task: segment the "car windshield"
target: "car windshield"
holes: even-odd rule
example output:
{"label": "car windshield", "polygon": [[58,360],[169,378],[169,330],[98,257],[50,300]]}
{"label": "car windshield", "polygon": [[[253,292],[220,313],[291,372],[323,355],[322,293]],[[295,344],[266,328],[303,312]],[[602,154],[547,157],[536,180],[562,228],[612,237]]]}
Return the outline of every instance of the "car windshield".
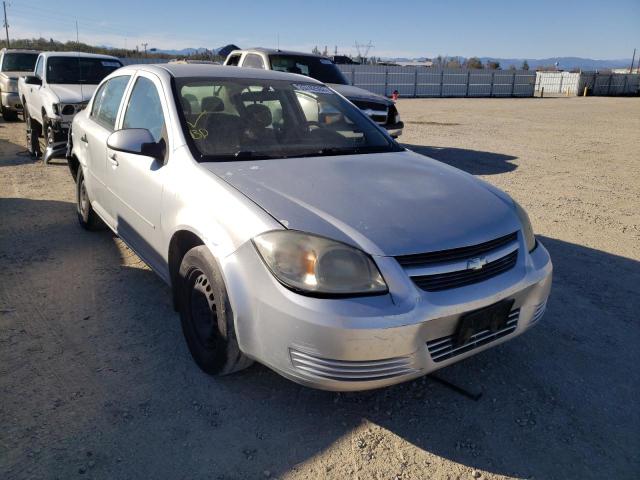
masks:
{"label": "car windshield", "polygon": [[311,77],[324,83],[342,84],[345,85],[349,83],[337,66],[330,60],[326,58],[300,55],[301,56],[287,55],[269,55],[272,70],[300,74]]}
{"label": "car windshield", "polygon": [[2,71],[33,71],[39,53],[5,53],[2,65]]}
{"label": "car windshield", "polygon": [[182,125],[195,157],[201,161],[251,160],[255,159],[371,153],[403,150],[358,109],[324,85],[299,81],[205,78],[178,78],[176,82],[177,104],[183,113]]}
{"label": "car windshield", "polygon": [[109,74],[123,65],[118,60],[112,59],[108,59],[80,57],[70,57],[54,56],[47,59],[47,82],[51,84],[98,84]]}

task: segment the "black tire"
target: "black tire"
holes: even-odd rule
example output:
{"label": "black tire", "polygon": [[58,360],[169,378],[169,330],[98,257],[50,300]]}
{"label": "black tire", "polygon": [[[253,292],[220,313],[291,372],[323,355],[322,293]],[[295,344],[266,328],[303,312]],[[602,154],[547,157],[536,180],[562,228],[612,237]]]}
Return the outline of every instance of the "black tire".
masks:
{"label": "black tire", "polygon": [[7,109],[3,105],[2,110],[2,116],[3,120],[7,121],[16,121],[18,117],[16,111]]}
{"label": "black tire", "polygon": [[104,224],[100,218],[95,212],[91,206],[91,204],[85,184],[82,169],[80,168],[77,173],[76,192],[77,214],[79,223],[83,229],[91,231],[100,230],[104,228]]}
{"label": "black tire", "polygon": [[205,246],[198,246],[188,251],[184,257],[180,266],[177,283],[174,288],[178,288],[179,303],[182,328],[190,352],[197,365],[205,372],[211,375],[226,375],[243,369],[251,365],[252,361],[240,351],[236,337],[232,311],[222,276],[213,256]]}
{"label": "black tire", "polygon": [[39,139],[41,134],[41,128],[39,124],[31,118],[28,112],[27,108],[25,103],[24,108],[24,113],[26,125],[26,137],[27,149],[33,158],[38,158],[41,156],[42,152],[41,152]]}

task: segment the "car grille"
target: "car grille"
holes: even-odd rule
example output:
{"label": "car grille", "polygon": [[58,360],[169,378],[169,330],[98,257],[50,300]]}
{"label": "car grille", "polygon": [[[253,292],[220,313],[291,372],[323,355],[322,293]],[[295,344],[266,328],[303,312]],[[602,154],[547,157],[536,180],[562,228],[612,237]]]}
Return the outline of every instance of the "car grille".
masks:
{"label": "car grille", "polygon": [[384,104],[375,102],[355,100],[352,102],[359,108],[369,115],[376,123],[383,124],[387,123],[388,111],[388,107]]}
{"label": "car grille", "polygon": [[290,355],[293,366],[305,375],[340,381],[370,381],[411,374],[418,372],[412,365],[411,357],[398,357],[380,360],[360,361],[350,361],[326,359],[291,349]]}
{"label": "car grille", "polygon": [[443,337],[427,342],[427,347],[431,357],[434,362],[440,362],[464,353],[503,337],[515,331],[519,319],[520,309],[515,309],[510,312],[506,325],[503,329],[493,332],[488,329],[474,334],[466,344],[458,347],[454,347],[454,335]]}
{"label": "car grille", "polygon": [[[417,286],[423,290],[431,292],[440,291],[464,286],[480,282],[496,276],[509,270],[516,265],[518,253],[517,232],[477,245],[427,253],[399,256],[395,258],[409,275]],[[473,259],[491,259],[478,269],[469,268],[468,262]]]}

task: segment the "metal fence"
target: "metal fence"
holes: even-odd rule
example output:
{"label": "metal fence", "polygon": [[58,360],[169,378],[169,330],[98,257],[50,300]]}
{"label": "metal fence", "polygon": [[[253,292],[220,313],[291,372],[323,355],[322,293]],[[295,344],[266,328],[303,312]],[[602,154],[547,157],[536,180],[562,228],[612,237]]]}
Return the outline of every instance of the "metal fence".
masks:
{"label": "metal fence", "polygon": [[638,95],[640,92],[640,75],[636,74],[630,74],[586,72],[577,73],[563,72],[537,72],[536,78],[535,91],[541,91],[543,87],[546,94],[582,95],[586,86],[588,95],[620,96],[625,95]]}
{"label": "metal fence", "polygon": [[390,96],[395,89],[401,97],[532,97],[534,93],[534,88],[536,76],[535,72],[522,70],[486,70],[458,68],[454,69],[440,68],[380,66],[368,65],[338,65],[351,84],[385,96]]}

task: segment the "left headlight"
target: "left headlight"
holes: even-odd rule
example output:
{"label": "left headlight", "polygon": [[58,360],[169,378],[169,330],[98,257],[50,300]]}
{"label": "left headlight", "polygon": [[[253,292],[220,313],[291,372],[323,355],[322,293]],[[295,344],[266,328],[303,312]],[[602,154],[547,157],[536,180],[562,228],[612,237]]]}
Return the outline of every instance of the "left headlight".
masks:
{"label": "left headlight", "polygon": [[282,230],[263,233],[254,238],[253,242],[265,263],[276,278],[288,288],[304,293],[315,295],[339,296],[380,294],[388,291],[386,284],[373,260],[365,253],[358,249],[340,242],[294,230]]}
{"label": "left headlight", "polygon": [[522,225],[522,229],[527,248],[529,252],[533,251],[536,247],[537,243],[530,220],[528,215],[524,209],[514,200],[516,211]]}

